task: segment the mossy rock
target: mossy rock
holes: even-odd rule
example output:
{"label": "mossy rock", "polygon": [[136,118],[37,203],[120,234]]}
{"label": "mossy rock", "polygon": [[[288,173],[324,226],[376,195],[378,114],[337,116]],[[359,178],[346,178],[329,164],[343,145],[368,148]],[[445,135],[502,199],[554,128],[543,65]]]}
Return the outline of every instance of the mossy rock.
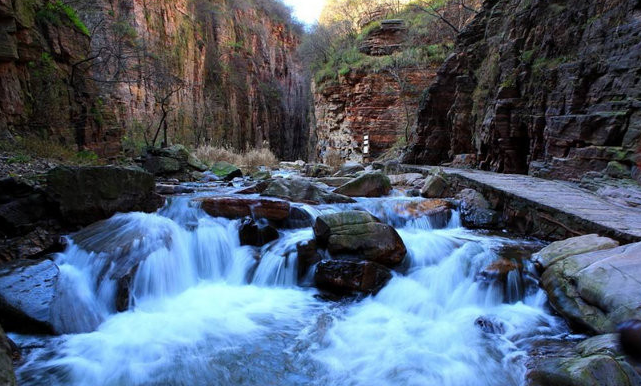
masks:
{"label": "mossy rock", "polygon": [[258,171],[252,174],[251,178],[258,181],[262,181],[267,180],[271,178],[271,174],[270,172],[265,170],[260,170],[262,171]]}
{"label": "mossy rock", "polygon": [[356,178],[336,189],[335,192],[336,193],[352,197],[381,197],[389,194],[392,189],[391,181],[387,176],[380,172],[368,172]]}
{"label": "mossy rock", "polygon": [[220,161],[213,164],[210,169],[216,176],[228,181],[233,179],[237,177],[242,177],[243,175],[241,170],[236,166],[230,163],[224,161]]}

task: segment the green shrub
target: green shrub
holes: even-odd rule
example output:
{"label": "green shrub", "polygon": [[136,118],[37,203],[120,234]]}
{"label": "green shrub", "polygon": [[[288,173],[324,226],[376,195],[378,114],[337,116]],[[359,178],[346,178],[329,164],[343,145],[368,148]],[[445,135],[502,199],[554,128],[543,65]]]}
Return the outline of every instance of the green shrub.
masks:
{"label": "green shrub", "polygon": [[74,27],[85,35],[90,36],[90,31],[78,16],[76,12],[72,7],[65,4],[59,0],[52,3],[46,3],[43,8],[39,10],[36,16],[40,20],[49,22],[57,26],[65,24]]}

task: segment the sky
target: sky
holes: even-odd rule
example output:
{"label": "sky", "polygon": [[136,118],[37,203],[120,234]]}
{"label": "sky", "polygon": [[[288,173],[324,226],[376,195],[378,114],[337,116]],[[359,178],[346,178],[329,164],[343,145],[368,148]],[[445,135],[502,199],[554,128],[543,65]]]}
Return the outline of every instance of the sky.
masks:
{"label": "sky", "polygon": [[318,19],[323,8],[326,0],[283,0],[284,3],[292,7],[294,12],[294,16],[300,21],[308,25],[314,24]]}

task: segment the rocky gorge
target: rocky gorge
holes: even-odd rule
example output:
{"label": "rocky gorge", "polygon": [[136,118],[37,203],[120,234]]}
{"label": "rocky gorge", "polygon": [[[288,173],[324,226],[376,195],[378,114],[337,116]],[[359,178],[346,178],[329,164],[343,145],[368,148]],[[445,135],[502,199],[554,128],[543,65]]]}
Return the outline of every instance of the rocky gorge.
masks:
{"label": "rocky gorge", "polygon": [[449,0],[445,2],[329,0],[317,25],[301,28],[284,5],[273,0],[81,1],[0,1],[0,319],[0,385],[372,385],[523,386],[572,385],[641,386],[641,189],[639,175],[638,94],[640,18],[638,1]]}

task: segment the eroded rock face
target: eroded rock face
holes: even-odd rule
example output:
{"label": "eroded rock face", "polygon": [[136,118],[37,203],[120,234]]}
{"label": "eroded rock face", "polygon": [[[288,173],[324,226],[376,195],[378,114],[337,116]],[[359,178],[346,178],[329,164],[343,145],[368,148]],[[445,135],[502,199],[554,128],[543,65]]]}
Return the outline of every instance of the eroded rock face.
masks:
{"label": "eroded rock face", "polygon": [[321,188],[310,181],[298,178],[291,179],[273,179],[266,188],[262,191],[261,196],[275,197],[290,201],[312,204],[350,203],[355,201],[349,197],[339,194],[327,191]]}
{"label": "eroded rock face", "polygon": [[627,320],[641,318],[641,283],[638,279],[641,274],[641,242],[611,249],[601,250],[567,257],[557,261],[544,271],[541,280],[541,284],[548,294],[550,304],[572,324],[593,333],[603,333],[614,332],[618,324]]}
{"label": "eroded rock face", "polygon": [[385,174],[378,172],[373,172],[365,173],[338,188],[333,192],[352,197],[379,197],[388,195],[391,191],[392,188],[390,180]]}
{"label": "eroded rock face", "polygon": [[606,169],[611,161],[616,161],[632,172],[639,169],[639,155],[641,112],[639,72],[641,61],[640,43],[641,9],[637,0],[619,0],[606,3],[595,1],[573,0],[560,3],[537,1],[525,2],[518,0],[488,0],[469,26],[459,35],[456,49],[439,70],[437,79],[429,89],[418,113],[417,134],[412,143],[411,150],[404,158],[405,163],[438,164],[460,154],[476,154],[476,167],[507,173],[530,173],[562,179],[579,179],[586,171]]}
{"label": "eroded rock face", "polygon": [[357,211],[348,211],[332,214],[319,216],[313,228],[316,239],[319,247],[326,248],[333,256],[346,255],[352,255],[373,262],[392,267],[402,262],[407,252],[405,245],[394,228],[386,224],[381,223],[367,212]]}
{"label": "eroded rock face", "polygon": [[55,298],[59,271],[58,267],[49,259],[35,261],[27,260],[20,260],[3,264],[0,268],[0,322],[4,328],[15,331],[53,333],[55,329],[53,320],[50,311]]}

